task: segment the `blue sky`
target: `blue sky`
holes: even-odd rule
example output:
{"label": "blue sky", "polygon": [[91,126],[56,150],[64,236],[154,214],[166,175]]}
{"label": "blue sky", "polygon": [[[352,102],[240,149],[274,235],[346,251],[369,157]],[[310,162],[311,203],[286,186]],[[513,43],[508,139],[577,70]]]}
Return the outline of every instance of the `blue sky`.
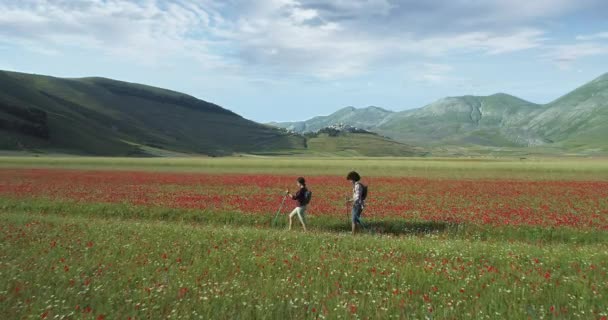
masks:
{"label": "blue sky", "polygon": [[331,113],[345,106],[365,107],[373,105],[396,111],[423,106],[443,97],[469,94],[482,95],[504,92],[538,103],[546,103],[608,71],[608,2],[601,0],[454,0],[450,1],[436,0],[258,0],[254,1],[156,0],[0,0],[0,69],[65,77],[100,76],[163,87],[187,93],[222,106],[258,122],[300,120]]}

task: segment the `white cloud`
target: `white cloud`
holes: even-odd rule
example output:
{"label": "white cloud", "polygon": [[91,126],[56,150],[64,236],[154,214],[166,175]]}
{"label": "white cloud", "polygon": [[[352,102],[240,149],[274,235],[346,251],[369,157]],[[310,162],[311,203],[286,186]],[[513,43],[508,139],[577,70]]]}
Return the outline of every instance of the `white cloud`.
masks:
{"label": "white cloud", "polygon": [[608,45],[595,43],[579,43],[575,44],[555,46],[550,53],[544,55],[544,57],[549,59],[563,69],[569,69],[578,60],[582,58],[601,55],[608,55]]}
{"label": "white cloud", "polygon": [[220,23],[202,6],[190,1],[179,1],[164,3],[151,0],[133,1],[111,0],[50,1],[23,0],[17,3],[0,3],[0,39],[10,42],[16,42],[35,51],[41,48],[58,51],[62,48],[91,49],[103,53],[143,63],[155,64],[170,57],[183,56],[204,60],[211,63],[222,62],[222,57],[213,57],[211,41],[201,38],[190,37],[191,32],[205,32],[211,23]]}
{"label": "white cloud", "polygon": [[413,77],[415,81],[432,84],[438,84],[446,81],[450,79],[449,74],[454,68],[452,66],[444,64],[429,63],[425,63],[417,67],[414,73]]}
{"label": "white cloud", "polygon": [[458,0],[457,2],[461,5],[477,11],[473,11],[472,14],[477,16],[478,21],[494,21],[495,24],[498,21],[506,22],[511,21],[528,21],[532,19],[547,17],[553,17],[579,10],[591,8],[604,5],[602,0],[581,0],[577,1],[567,0],[537,0],[533,1],[525,0],[472,1],[463,0]]}
{"label": "white cloud", "polygon": [[68,49],[87,49],[116,58],[151,65],[170,64],[174,61],[193,61],[198,69],[216,70],[228,74],[262,77],[267,74],[273,77],[299,76],[332,79],[347,77],[367,72],[380,65],[399,65],[413,57],[423,59],[455,53],[476,53],[496,55],[543,47],[546,42],[546,32],[534,26],[538,19],[557,16],[601,4],[599,0],[583,0],[576,2],[565,0],[507,0],[484,1],[456,0],[450,2],[431,0],[424,3],[412,0],[271,0],[250,2],[234,1],[188,0],[0,0],[0,40],[47,54],[57,54]]}
{"label": "white cloud", "polygon": [[318,17],[318,13],[316,10],[312,9],[308,9],[294,8],[292,12],[291,13],[291,18],[293,19],[294,23],[299,24],[304,23]]}
{"label": "white cloud", "polygon": [[440,55],[445,54],[450,51],[464,51],[466,52],[477,51],[488,54],[500,54],[524,50],[538,47],[542,45],[545,40],[543,31],[532,29],[526,29],[504,34],[484,32],[471,32],[448,36],[443,35],[425,38],[420,40],[413,40],[405,43],[402,49],[417,52],[422,52],[431,55]]}
{"label": "white cloud", "polygon": [[383,0],[299,0],[298,4],[305,7],[311,7],[323,12],[324,16],[330,19],[341,18],[351,18],[365,16],[386,16],[397,7],[395,1]]}
{"label": "white cloud", "polygon": [[[382,33],[375,30],[367,30],[364,24],[353,27],[353,20],[343,20],[327,21],[327,7],[319,8],[312,11],[303,19],[293,19],[294,15],[300,17],[304,1],[290,1],[289,3],[273,7],[271,11],[268,6],[252,15],[240,18],[232,34],[234,42],[240,45],[240,56],[248,65],[259,66],[294,74],[307,74],[322,78],[335,78],[346,77],[363,73],[381,64],[400,64],[407,60],[409,56],[433,56],[442,55],[452,51],[463,52],[479,52],[489,54],[501,54],[539,47],[544,40],[544,31],[528,28],[497,32],[464,32],[456,34],[428,34],[420,36],[412,32],[393,31]],[[335,9],[347,2],[330,1]],[[374,11],[378,14],[384,13],[384,9]]]}
{"label": "white cloud", "polygon": [[588,35],[580,35],[576,37],[577,40],[582,41],[600,40],[607,39],[608,41],[608,32],[599,32],[601,33],[597,33]]}

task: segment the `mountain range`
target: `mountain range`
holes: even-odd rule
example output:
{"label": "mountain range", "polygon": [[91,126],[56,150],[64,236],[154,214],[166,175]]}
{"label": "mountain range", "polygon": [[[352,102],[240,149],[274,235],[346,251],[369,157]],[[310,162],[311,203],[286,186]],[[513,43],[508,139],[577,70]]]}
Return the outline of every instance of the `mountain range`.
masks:
{"label": "mountain range", "polygon": [[322,116],[299,122],[277,123],[271,124],[298,133],[314,132],[322,127],[338,123],[359,127],[391,138],[399,142],[430,148],[441,147],[526,148],[549,148],[561,151],[603,152],[608,151],[608,73],[548,104],[537,104],[503,93],[486,96],[465,96],[444,98],[421,108],[397,112],[386,110],[375,106],[359,109],[352,107],[344,108],[328,116]]}
{"label": "mountain range", "polygon": [[[225,155],[240,154],[287,155],[406,156],[454,154],[474,154],[473,150],[496,150],[513,149],[521,152],[594,154],[608,152],[608,73],[548,104],[537,104],[503,93],[486,96],[448,97],[418,109],[396,112],[376,107],[358,108],[346,107],[328,116],[319,116],[306,121],[286,123],[258,124],[222,107],[179,92],[138,84],[103,78],[83,78],[73,79],[0,71],[0,150],[9,150],[92,155],[121,156]],[[361,128],[366,130],[334,133],[323,129],[338,124]],[[449,150],[445,154],[437,150]]]}

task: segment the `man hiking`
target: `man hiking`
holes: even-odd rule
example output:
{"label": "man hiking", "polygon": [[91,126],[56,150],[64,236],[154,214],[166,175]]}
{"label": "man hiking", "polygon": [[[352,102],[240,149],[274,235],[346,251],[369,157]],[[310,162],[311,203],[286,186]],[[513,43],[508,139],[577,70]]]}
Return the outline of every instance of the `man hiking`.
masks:
{"label": "man hiking", "polygon": [[293,200],[297,201],[297,207],[290,213],[289,218],[289,230],[293,229],[292,228],[292,219],[296,214],[302,225],[304,231],[307,231],[305,215],[307,206],[310,201],[312,193],[307,189],[305,179],[302,177],[298,177],[296,181],[297,182],[298,190],[294,195],[290,193],[289,189],[286,190],[286,195],[290,197]]}
{"label": "man hiking", "polygon": [[360,218],[360,217],[365,206],[365,199],[367,195],[367,187],[360,182],[361,178],[357,172],[353,171],[348,173],[346,179],[352,183],[353,187],[353,195],[351,199],[347,200],[347,204],[352,203],[352,234],[354,235],[356,230],[356,226],[358,223],[361,227],[365,228],[365,227]]}

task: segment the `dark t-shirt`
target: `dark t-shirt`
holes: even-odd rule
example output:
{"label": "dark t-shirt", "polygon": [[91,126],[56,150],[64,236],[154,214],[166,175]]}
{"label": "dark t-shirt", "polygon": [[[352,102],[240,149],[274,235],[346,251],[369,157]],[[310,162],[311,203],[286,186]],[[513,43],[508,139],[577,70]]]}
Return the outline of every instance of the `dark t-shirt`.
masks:
{"label": "dark t-shirt", "polygon": [[305,205],[307,188],[305,186],[304,188],[300,188],[292,198],[292,199],[297,201],[298,202],[298,206],[300,207]]}

